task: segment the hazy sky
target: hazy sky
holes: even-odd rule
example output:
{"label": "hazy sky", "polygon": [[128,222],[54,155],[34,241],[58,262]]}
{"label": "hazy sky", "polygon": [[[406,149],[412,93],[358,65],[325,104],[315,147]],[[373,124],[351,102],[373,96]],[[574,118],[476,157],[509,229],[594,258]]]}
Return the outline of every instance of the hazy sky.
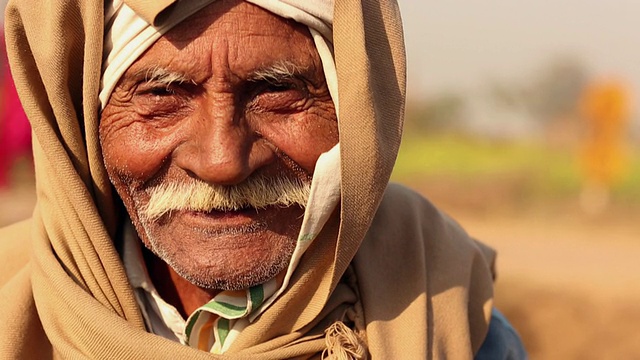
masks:
{"label": "hazy sky", "polygon": [[454,0],[439,1],[429,0],[399,0],[404,21],[408,57],[409,89],[410,97],[447,91],[476,91],[486,80],[503,79],[522,81],[534,78],[537,70],[541,69],[553,59],[561,56],[578,58],[594,76],[616,75],[625,77],[636,94],[640,89],[640,1],[628,0],[539,0],[535,1],[499,0],[468,1]]}

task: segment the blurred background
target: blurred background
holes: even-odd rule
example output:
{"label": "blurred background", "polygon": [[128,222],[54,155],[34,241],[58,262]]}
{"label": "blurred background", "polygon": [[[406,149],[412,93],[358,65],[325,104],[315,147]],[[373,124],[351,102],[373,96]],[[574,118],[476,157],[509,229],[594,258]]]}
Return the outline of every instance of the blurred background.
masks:
{"label": "blurred background", "polygon": [[31,137],[29,124],[20,104],[10,73],[7,62],[4,37],[4,9],[8,0],[0,0],[0,42],[0,227],[12,223],[30,216],[35,202],[35,188],[31,150]]}
{"label": "blurred background", "polygon": [[532,359],[640,359],[640,197],[640,50],[636,37],[640,2],[628,0],[484,1],[427,1],[399,0],[404,22],[408,62],[408,97],[405,136],[392,179],[417,189],[460,223],[471,235],[498,249],[496,302],[521,334]]}
{"label": "blurred background", "polygon": [[[414,187],[461,223],[470,234],[499,250],[496,302],[521,334],[532,359],[640,359],[640,264],[640,231],[637,224],[640,212],[640,49],[636,37],[640,2],[628,0],[584,0],[528,1],[486,0],[482,2],[399,0],[404,19],[408,61],[408,97],[405,136],[392,180]],[[3,55],[0,60],[0,226],[28,217],[35,201],[32,162],[29,153],[29,130],[15,94]]]}

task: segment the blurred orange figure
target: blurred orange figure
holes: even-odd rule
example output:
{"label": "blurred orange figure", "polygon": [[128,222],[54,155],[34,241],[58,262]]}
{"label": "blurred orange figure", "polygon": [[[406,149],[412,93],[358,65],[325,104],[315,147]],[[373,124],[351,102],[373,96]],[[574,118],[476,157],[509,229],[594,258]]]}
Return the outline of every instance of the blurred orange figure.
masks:
{"label": "blurred orange figure", "polygon": [[613,80],[594,82],[586,89],[581,102],[581,113],[586,123],[586,134],[582,157],[582,163],[585,174],[585,183],[581,199],[584,209],[589,212],[596,213],[602,211],[608,205],[610,188],[622,175],[625,167],[625,145],[627,124],[629,120],[631,109],[629,91],[621,82]]}

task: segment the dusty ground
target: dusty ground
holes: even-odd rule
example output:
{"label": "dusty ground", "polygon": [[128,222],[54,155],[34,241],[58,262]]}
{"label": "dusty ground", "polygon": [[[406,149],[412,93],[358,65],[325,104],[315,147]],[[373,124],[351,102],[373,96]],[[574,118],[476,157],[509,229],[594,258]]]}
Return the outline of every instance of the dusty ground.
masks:
{"label": "dusty ground", "polygon": [[471,233],[487,242],[499,251],[497,293],[497,306],[507,314],[523,337],[532,359],[640,359],[640,248],[639,230],[624,224],[577,224],[565,219],[499,219],[483,220],[462,216],[458,219]]}
{"label": "dusty ground", "polygon": [[[640,209],[613,207],[598,216],[584,215],[575,201],[532,205],[506,205],[502,198],[497,205],[479,206],[475,198],[469,204],[459,200],[465,197],[465,190],[452,193],[424,190],[427,194],[432,193],[434,202],[459,221],[471,235],[489,244],[498,250],[498,276],[496,294],[496,304],[508,317],[520,333],[532,359],[554,360],[577,359],[640,359],[640,227],[637,221],[640,217]],[[500,191],[498,186],[486,194],[494,194]],[[485,204],[493,202],[485,197]]]}
{"label": "dusty ground", "polygon": [[[614,209],[598,217],[587,217],[570,204],[545,206],[528,209],[521,206],[492,208],[458,200],[465,197],[458,192],[450,193],[438,191],[433,193],[434,202],[457,219],[471,234],[496,248],[499,252],[496,298],[497,305],[511,320],[522,336],[532,359],[558,360],[575,359],[640,359],[640,230],[637,224],[640,211]],[[29,216],[34,202],[33,189],[30,178],[21,178],[17,187],[9,191],[0,191],[0,226]]]}

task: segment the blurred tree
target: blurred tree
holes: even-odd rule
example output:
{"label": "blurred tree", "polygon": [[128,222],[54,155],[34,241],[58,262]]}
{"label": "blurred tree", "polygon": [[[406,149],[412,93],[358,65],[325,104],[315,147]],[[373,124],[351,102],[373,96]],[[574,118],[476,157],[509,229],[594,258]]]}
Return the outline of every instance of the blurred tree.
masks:
{"label": "blurred tree", "polygon": [[[573,147],[578,140],[578,134],[581,125],[578,120],[577,111],[579,99],[587,82],[588,74],[581,62],[576,59],[565,57],[553,58],[528,84],[517,83],[493,82],[488,91],[489,101],[495,106],[497,111],[510,114],[512,121],[518,120],[535,122],[540,126],[548,144],[561,147]],[[528,128],[536,128],[532,123]]]}
{"label": "blurred tree", "polygon": [[419,102],[412,102],[407,104],[405,120],[405,126],[407,130],[418,132],[422,134],[431,134],[454,130],[460,128],[463,121],[463,115],[465,107],[465,101],[460,95],[452,94],[445,94],[437,97]]}
{"label": "blurred tree", "polygon": [[489,93],[494,105],[510,108],[519,108],[523,107],[533,115],[538,120],[547,122],[574,113],[588,78],[588,74],[581,62],[575,59],[563,57],[551,60],[530,83],[526,84],[496,82],[491,85]]}
{"label": "blurred tree", "polygon": [[552,61],[542,72],[539,78],[525,93],[529,107],[534,114],[544,121],[552,121],[557,119],[574,113],[587,82],[588,78],[588,74],[581,62],[577,60],[569,58],[559,58]]}
{"label": "blurred tree", "polygon": [[512,84],[508,84],[495,82],[491,84],[489,91],[489,97],[494,104],[500,107],[513,108],[518,108],[522,106],[526,97],[523,89],[519,86]]}

